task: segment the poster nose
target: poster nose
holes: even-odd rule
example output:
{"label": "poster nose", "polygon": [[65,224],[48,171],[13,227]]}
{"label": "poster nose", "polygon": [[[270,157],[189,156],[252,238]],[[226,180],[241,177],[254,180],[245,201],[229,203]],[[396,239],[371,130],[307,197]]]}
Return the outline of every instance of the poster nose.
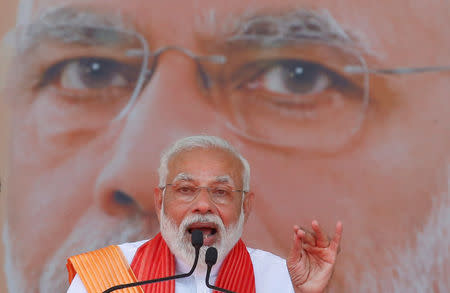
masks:
{"label": "poster nose", "polygon": [[101,206],[107,213],[118,214],[138,208],[146,212],[152,212],[154,208],[153,199],[153,188],[158,185],[158,176],[157,171],[162,150],[181,137],[200,134],[220,135],[219,131],[220,127],[214,110],[199,86],[197,78],[197,70],[196,63],[190,58],[178,52],[169,51],[160,56],[157,69],[151,79],[142,91],[139,98],[126,117],[116,123],[117,135],[110,143],[113,147],[109,161],[103,169],[97,181],[96,196]]}

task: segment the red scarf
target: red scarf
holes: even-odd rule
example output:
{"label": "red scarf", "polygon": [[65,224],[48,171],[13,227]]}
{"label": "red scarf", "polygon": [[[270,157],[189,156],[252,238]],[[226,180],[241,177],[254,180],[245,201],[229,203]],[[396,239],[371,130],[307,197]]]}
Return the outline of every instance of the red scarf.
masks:
{"label": "red scarf", "polygon": [[[143,280],[154,279],[175,275],[175,261],[174,257],[160,233],[151,240],[142,245],[137,251],[132,262],[131,267],[138,281]],[[255,293],[255,283],[253,267],[250,256],[242,240],[239,240],[232,250],[229,253],[225,259],[220,269],[218,277],[216,281],[215,286],[239,293]],[[145,293],[175,293],[175,280],[141,286]]]}

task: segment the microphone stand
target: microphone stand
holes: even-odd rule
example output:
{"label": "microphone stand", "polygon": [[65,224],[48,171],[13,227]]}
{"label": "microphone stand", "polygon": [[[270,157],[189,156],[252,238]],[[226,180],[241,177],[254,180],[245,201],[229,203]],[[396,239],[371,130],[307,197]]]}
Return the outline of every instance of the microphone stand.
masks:
{"label": "microphone stand", "polygon": [[207,270],[205,282],[207,287],[214,290],[226,293],[235,293],[235,292],[211,285],[209,282],[211,270],[213,265],[215,265],[217,261],[218,255],[217,249],[213,247],[209,247],[206,252],[205,257],[205,261],[207,265]]}
{"label": "microphone stand", "polygon": [[198,230],[192,230],[192,244],[195,249],[195,256],[194,263],[190,271],[187,273],[155,279],[136,282],[132,283],[117,285],[110,288],[102,292],[105,293],[109,293],[118,290],[126,288],[132,287],[161,282],[183,278],[188,277],[193,274],[197,265],[198,261],[200,248],[203,246],[203,235],[202,231]]}

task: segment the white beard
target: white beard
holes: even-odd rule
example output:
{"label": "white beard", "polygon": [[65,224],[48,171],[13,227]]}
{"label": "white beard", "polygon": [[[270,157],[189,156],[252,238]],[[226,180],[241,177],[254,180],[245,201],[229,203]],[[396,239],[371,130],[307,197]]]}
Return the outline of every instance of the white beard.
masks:
{"label": "white beard", "polygon": [[[172,253],[179,259],[186,264],[189,265],[193,263],[195,256],[195,250],[191,243],[191,238],[187,230],[190,225],[194,223],[213,223],[218,227],[216,235],[218,235],[218,240],[213,246],[218,250],[218,258],[217,262],[219,265],[241,237],[242,235],[244,223],[244,213],[242,207],[241,210],[240,217],[236,223],[227,227],[224,226],[223,222],[219,216],[210,214],[205,215],[193,214],[186,216],[178,227],[171,218],[166,215],[164,209],[164,204],[163,204],[160,217],[161,221],[160,227],[161,233]],[[207,267],[204,261],[207,246],[203,246],[200,250],[199,261],[196,270],[199,273],[204,273]]]}

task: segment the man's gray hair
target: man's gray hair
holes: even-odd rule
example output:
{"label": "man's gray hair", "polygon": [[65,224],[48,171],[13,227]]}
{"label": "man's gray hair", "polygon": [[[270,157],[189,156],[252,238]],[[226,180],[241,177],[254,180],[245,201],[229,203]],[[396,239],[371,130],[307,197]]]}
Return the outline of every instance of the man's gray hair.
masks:
{"label": "man's gray hair", "polygon": [[221,138],[213,136],[200,135],[198,136],[192,136],[183,138],[175,142],[162,152],[159,169],[158,168],[159,180],[159,187],[163,188],[166,184],[168,172],[168,163],[173,156],[182,152],[199,148],[200,149],[220,149],[230,153],[240,160],[243,166],[243,191],[249,191],[250,187],[250,167],[248,161],[229,143],[225,140]]}

